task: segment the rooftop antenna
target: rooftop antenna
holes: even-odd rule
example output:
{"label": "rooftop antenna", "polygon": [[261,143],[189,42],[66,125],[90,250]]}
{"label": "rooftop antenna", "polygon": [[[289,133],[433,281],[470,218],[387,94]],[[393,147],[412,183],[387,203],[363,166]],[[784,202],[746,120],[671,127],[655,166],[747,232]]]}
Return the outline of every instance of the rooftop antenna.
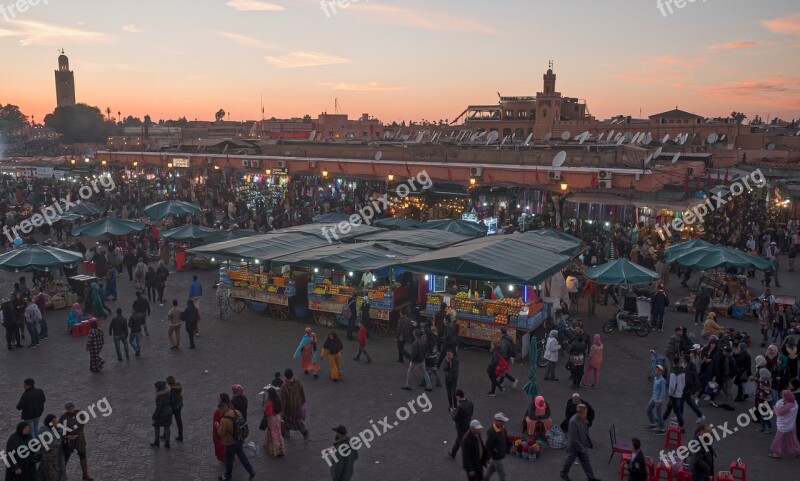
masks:
{"label": "rooftop antenna", "polygon": [[533,137],[533,133],[530,133],[526,139],[524,143],[525,146],[529,146],[531,141]]}
{"label": "rooftop antenna", "polygon": [[335,98],[335,114],[340,114],[342,113],[340,107],[339,108],[338,98]]}
{"label": "rooftop antenna", "polygon": [[561,136],[561,138],[563,141],[567,141],[570,139],[571,135],[569,131],[564,131]]}
{"label": "rooftop antenna", "polygon": [[555,167],[561,167],[564,163],[567,157],[567,153],[564,151],[559,151],[554,157],[552,161],[552,166]]}
{"label": "rooftop antenna", "polygon": [[498,139],[499,135],[497,131],[491,131],[488,136],[487,139],[486,146],[487,146],[494,142]]}

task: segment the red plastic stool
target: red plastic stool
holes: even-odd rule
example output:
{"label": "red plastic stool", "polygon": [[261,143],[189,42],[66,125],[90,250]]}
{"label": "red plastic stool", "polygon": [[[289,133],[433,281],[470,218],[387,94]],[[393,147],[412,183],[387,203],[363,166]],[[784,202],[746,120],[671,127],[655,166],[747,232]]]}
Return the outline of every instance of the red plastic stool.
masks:
{"label": "red plastic stool", "polygon": [[619,473],[620,481],[624,481],[629,474],[628,469],[631,458],[631,453],[622,453],[622,456],[619,467]]}
{"label": "red plastic stool", "polygon": [[731,473],[730,471],[719,471],[716,480],[719,481],[735,481],[735,479]]}
{"label": "red plastic stool", "polygon": [[743,463],[741,459],[736,459],[738,460],[732,462],[729,469],[735,481],[747,481],[747,472],[745,464]]}
{"label": "red plastic stool", "polygon": [[90,326],[87,321],[83,321],[78,323],[73,326],[72,333],[72,337],[81,337],[89,334]]}
{"label": "red plastic stool", "polygon": [[678,449],[682,444],[682,438],[681,427],[676,423],[672,422],[667,430],[665,439],[664,448],[667,449],[671,447]]}
{"label": "red plastic stool", "polygon": [[646,464],[648,475],[648,480],[652,481],[653,480],[655,479],[655,463],[652,457],[646,457]]}
{"label": "red plastic stool", "polygon": [[682,465],[679,470],[678,473],[678,477],[677,481],[693,481],[693,475],[692,475],[690,466],[686,465]]}
{"label": "red plastic stool", "polygon": [[673,481],[673,470],[671,466],[668,466],[662,463],[660,463],[656,466],[653,481]]}
{"label": "red plastic stool", "polygon": [[96,271],[95,262],[85,261],[83,263],[83,269],[87,272],[95,273]]}

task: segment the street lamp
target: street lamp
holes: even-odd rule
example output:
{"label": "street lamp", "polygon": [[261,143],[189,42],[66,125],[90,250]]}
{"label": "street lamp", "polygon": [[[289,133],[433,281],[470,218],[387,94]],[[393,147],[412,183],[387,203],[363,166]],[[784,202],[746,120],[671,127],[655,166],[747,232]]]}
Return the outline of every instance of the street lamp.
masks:
{"label": "street lamp", "polygon": [[566,192],[568,188],[568,184],[564,182],[560,183],[560,188],[562,192]]}
{"label": "street lamp", "polygon": [[392,182],[394,179],[394,174],[390,173],[391,174],[388,174],[387,178],[389,182]]}
{"label": "street lamp", "polygon": [[474,178],[470,178],[469,182],[470,186],[475,186],[477,182],[478,181]]}
{"label": "street lamp", "polygon": [[325,178],[329,177],[328,176],[328,172],[327,170],[323,170],[322,172],[322,176]]}

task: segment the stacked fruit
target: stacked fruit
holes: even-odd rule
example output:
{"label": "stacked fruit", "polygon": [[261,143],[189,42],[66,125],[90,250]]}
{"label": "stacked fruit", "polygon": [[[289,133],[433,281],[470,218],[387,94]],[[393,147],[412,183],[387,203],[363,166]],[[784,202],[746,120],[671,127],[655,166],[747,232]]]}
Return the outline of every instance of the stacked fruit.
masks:
{"label": "stacked fruit", "polygon": [[467,298],[469,297],[468,293],[464,292],[460,292],[456,294],[456,298],[462,299]]}

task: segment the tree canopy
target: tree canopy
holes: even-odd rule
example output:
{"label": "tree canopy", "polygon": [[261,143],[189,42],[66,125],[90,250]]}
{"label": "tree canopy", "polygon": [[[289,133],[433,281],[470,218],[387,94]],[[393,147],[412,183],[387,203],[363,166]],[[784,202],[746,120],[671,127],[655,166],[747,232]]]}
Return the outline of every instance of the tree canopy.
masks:
{"label": "tree canopy", "polygon": [[5,105],[0,104],[0,136],[9,137],[16,135],[14,133],[25,127],[29,123],[27,118],[20,110],[18,106],[10,104]]}
{"label": "tree canopy", "polygon": [[78,143],[105,142],[110,132],[109,126],[105,121],[105,117],[99,108],[80,103],[73,106],[57,107],[52,114],[45,116],[44,123],[62,135],[62,141],[67,144]]}

